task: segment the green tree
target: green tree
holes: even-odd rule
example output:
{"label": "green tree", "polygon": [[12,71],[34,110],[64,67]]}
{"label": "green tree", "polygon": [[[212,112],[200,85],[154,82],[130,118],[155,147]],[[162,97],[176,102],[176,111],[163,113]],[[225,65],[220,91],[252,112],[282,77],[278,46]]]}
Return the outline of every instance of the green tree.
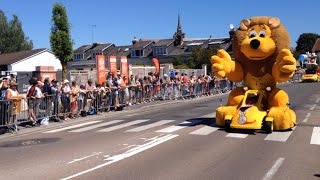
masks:
{"label": "green tree", "polygon": [[191,58],[188,63],[188,65],[190,68],[201,69],[203,64],[207,64],[207,68],[208,72],[211,72],[211,61],[210,63],[211,56],[217,53],[217,49],[211,48],[206,49],[206,48],[199,47],[195,47],[194,49],[193,47]]}
{"label": "green tree", "polygon": [[173,62],[172,62],[174,66],[177,66],[182,64],[182,61],[181,56],[178,56],[174,58]]}
{"label": "green tree", "polygon": [[9,53],[21,51],[26,50],[30,50],[33,48],[33,44],[31,40],[30,41],[28,37],[26,37],[22,28],[22,24],[18,17],[15,15],[13,15],[13,19],[8,22],[7,17],[6,17],[4,12],[0,10],[0,53]]}
{"label": "green tree", "polygon": [[51,48],[54,53],[58,58],[60,61],[62,65],[62,78],[66,80],[67,74],[67,64],[72,58],[72,49],[73,43],[71,39],[70,30],[70,23],[69,25],[66,9],[63,5],[59,3],[55,3],[53,7],[52,14],[52,23],[50,39]]}
{"label": "green tree", "polygon": [[296,52],[298,54],[305,53],[309,51],[310,53],[311,51],[313,46],[316,40],[316,39],[320,37],[320,35],[315,33],[304,33],[300,35],[297,41]]}

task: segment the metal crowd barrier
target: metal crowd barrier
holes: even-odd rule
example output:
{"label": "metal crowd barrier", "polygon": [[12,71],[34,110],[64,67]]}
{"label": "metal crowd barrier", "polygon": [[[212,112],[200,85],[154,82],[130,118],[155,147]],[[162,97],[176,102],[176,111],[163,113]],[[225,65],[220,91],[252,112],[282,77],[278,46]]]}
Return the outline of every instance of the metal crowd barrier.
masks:
{"label": "metal crowd barrier", "polygon": [[169,83],[157,84],[146,84],[142,86],[129,86],[118,88],[108,88],[104,91],[98,89],[97,91],[84,93],[82,92],[75,96],[67,94],[46,95],[33,101],[33,106],[29,108],[27,100],[23,99],[18,104],[17,110],[14,115],[12,112],[12,101],[0,101],[0,126],[10,129],[13,127],[12,133],[17,131],[17,125],[33,125],[31,120],[30,113],[33,112],[36,117],[35,121],[39,124],[45,124],[46,122],[53,121],[64,122],[62,121],[68,118],[74,118],[82,116],[92,115],[115,110],[122,110],[126,106],[160,100],[172,100],[196,98],[202,96],[207,96],[216,94],[225,93],[237,87],[242,86],[242,83],[232,83],[227,80],[218,80],[220,81],[204,82],[199,82],[184,84]]}

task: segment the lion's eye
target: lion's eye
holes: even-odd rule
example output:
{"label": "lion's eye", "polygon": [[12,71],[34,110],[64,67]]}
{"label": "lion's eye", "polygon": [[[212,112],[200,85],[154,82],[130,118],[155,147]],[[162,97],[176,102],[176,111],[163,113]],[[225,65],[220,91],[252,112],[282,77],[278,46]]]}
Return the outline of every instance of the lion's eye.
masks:
{"label": "lion's eye", "polygon": [[256,31],[252,30],[249,35],[250,38],[252,38],[256,36],[257,35]]}
{"label": "lion's eye", "polygon": [[266,36],[266,32],[267,31],[263,30],[259,32],[259,36],[261,37],[265,37]]}

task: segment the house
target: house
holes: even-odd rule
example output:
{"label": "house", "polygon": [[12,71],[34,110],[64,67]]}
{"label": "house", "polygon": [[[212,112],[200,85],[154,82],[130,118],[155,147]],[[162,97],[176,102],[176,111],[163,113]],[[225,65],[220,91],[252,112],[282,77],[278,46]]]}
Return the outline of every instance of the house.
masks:
{"label": "house", "polygon": [[313,46],[312,51],[312,52],[317,54],[319,57],[320,53],[320,38],[317,38]]}
{"label": "house", "polygon": [[[136,65],[140,64],[148,65],[152,65],[152,58],[156,56],[161,64],[168,63],[172,63],[176,58],[180,58],[183,62],[187,62],[191,57],[193,48],[199,47],[208,49],[212,48],[217,49],[225,49],[232,57],[232,36],[235,32],[231,30],[229,33],[230,37],[216,38],[186,38],[181,26],[180,20],[180,16],[178,16],[178,23],[176,31],[171,38],[161,39],[140,39],[138,40],[135,36],[131,45],[121,46],[116,46],[110,43],[108,44],[102,44],[84,45],[75,50],[74,51],[74,57],[73,61],[68,63],[68,69],[84,70],[88,69],[92,70],[96,68],[95,55],[102,54],[106,56],[106,59],[110,56],[116,56],[118,66],[119,62],[121,56],[126,56],[129,64]],[[108,61],[106,60],[106,67],[108,70]]]}
{"label": "house", "polygon": [[91,69],[96,67],[96,56],[99,55],[103,55],[108,56],[110,52],[115,46],[114,44],[110,43],[100,44],[102,43],[95,43],[91,45],[84,45],[78,48],[73,51],[73,61],[69,62],[68,63],[68,69]]}
{"label": "house", "polygon": [[25,51],[16,52],[14,53],[0,54],[0,71],[11,71],[15,72],[24,71],[24,72],[29,71],[29,72],[38,70],[35,68],[38,66],[52,66],[54,71],[61,70],[62,66],[60,60],[55,56],[53,52],[48,49],[44,48],[40,49],[37,49]]}

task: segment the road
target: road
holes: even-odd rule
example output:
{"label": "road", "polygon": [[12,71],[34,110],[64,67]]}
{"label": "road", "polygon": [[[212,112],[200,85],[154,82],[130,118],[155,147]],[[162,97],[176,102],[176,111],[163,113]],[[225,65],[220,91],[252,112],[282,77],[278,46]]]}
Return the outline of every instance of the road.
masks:
{"label": "road", "polygon": [[289,93],[292,108],[296,111],[299,125],[291,131],[281,132],[274,132],[270,135],[258,132],[253,134],[239,133],[228,133],[213,125],[214,111],[220,104],[220,99],[226,100],[226,94],[189,101],[178,101],[170,104],[148,107],[131,111],[124,111],[118,114],[91,119],[49,128],[41,127],[36,131],[0,138],[0,169],[1,179],[114,179],[118,180],[131,179],[144,180],[157,179],[162,180],[175,179],[242,179],[249,180],[288,179],[320,179],[320,163],[319,159],[320,147],[320,123],[318,118],[320,114],[320,83],[298,84],[289,84],[281,86]]}

